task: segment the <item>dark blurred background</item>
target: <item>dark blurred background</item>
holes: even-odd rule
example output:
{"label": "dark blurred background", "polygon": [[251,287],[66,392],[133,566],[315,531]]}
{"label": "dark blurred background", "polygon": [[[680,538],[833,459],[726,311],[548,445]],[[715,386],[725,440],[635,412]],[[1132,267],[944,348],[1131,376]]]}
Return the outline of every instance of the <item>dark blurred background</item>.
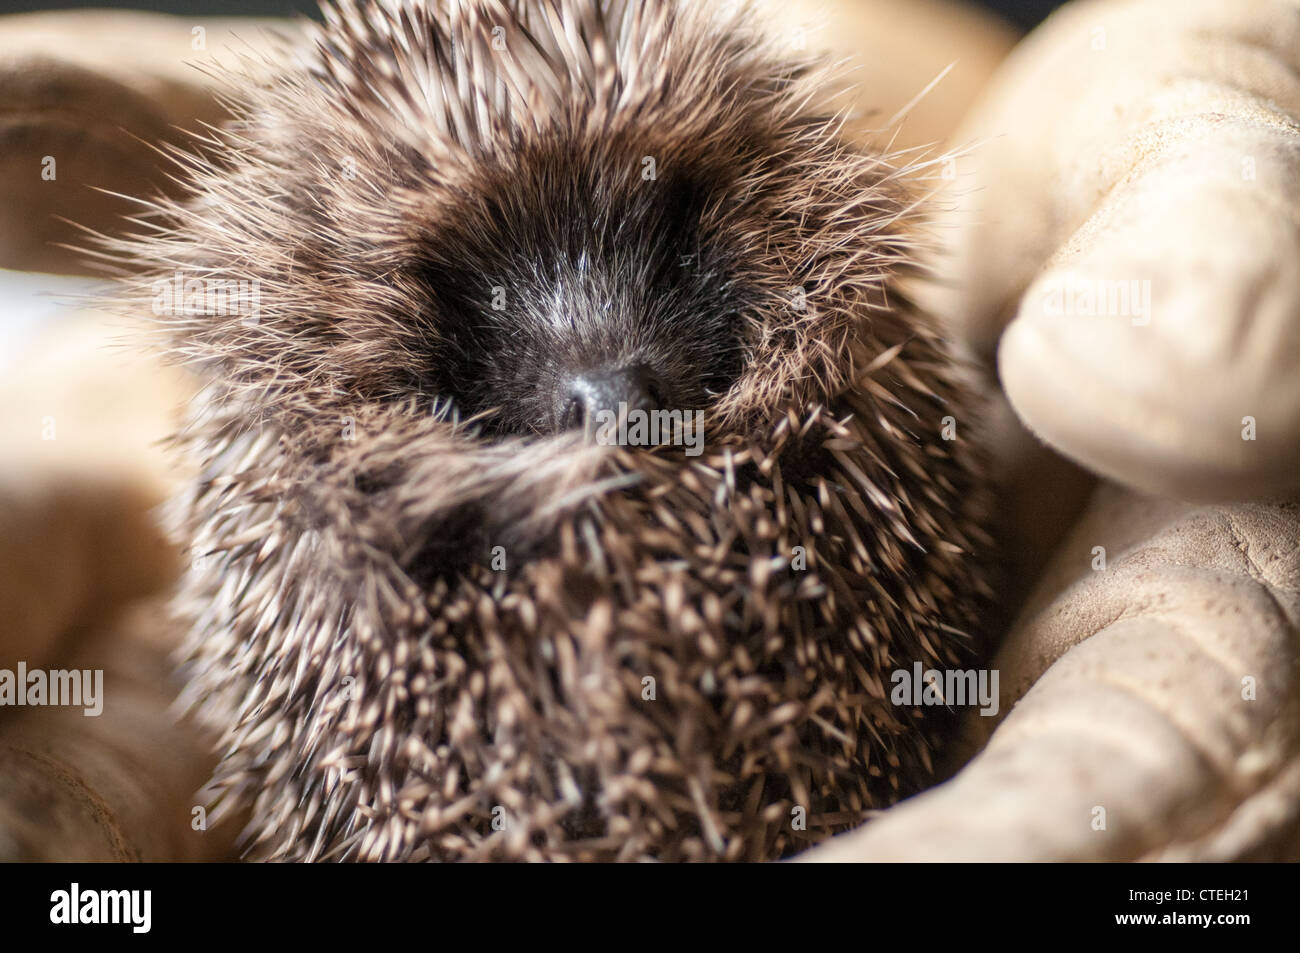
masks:
{"label": "dark blurred background", "polygon": [[[108,8],[124,8],[193,15],[262,16],[287,15],[294,12],[313,14],[317,7],[315,0],[0,0],[0,13],[93,7]],[[1030,29],[1061,4],[1061,0],[966,0],[972,3],[994,11],[1023,29]]]}

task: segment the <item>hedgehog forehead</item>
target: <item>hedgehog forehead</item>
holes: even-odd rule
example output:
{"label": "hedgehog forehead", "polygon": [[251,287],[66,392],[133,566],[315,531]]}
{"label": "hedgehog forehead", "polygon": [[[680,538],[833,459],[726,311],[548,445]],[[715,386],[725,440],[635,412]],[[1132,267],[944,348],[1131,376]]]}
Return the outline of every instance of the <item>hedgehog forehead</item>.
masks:
{"label": "hedgehog forehead", "polygon": [[415,215],[415,239],[409,248],[409,273],[427,289],[433,325],[441,339],[454,338],[458,348],[504,346],[534,372],[546,365],[575,368],[590,362],[647,362],[659,367],[694,366],[702,357],[687,358],[690,351],[722,348],[729,317],[740,306],[733,295],[735,250],[716,238],[717,207],[728,183],[697,167],[675,168],[659,176],[644,175],[634,153],[616,154],[555,142],[551,148],[527,151],[506,167],[482,170],[458,197],[433,201]]}
{"label": "hedgehog forehead", "polygon": [[409,147],[437,154],[437,161],[476,161],[515,150],[520,140],[547,137],[556,127],[579,126],[606,138],[627,125],[675,127],[678,137],[722,137],[749,114],[773,116],[808,93],[811,62],[795,62],[776,54],[750,24],[748,7],[737,3],[730,8],[668,0],[416,0],[368,4],[339,0],[325,8],[327,23],[312,35],[314,48],[307,61],[305,82],[292,83],[291,97],[313,87],[335,91],[326,98],[348,110],[369,133],[381,124]]}
{"label": "hedgehog forehead", "polygon": [[[718,225],[723,209],[707,201],[743,179],[748,185],[731,191],[732,202],[800,177],[789,161],[824,147],[833,123],[810,109],[809,65],[777,56],[751,28],[740,5],[725,13],[671,0],[413,0],[365,4],[343,0],[326,11],[328,23],[317,38],[311,81],[291,83],[272,106],[269,136],[288,124],[355,171],[364,184],[341,182],[336,170],[322,168],[316,196],[336,197],[376,246],[407,239],[406,259],[438,258],[481,266],[500,264],[515,249],[564,261],[621,243],[642,253],[657,239],[679,244],[690,221]],[[757,218],[742,216],[741,237],[767,244]],[[357,206],[355,194],[368,186],[377,201]],[[301,94],[317,99],[322,109],[303,111]]]}
{"label": "hedgehog forehead", "polygon": [[614,274],[631,289],[653,283],[670,262],[693,263],[701,241],[713,237],[731,179],[684,156],[663,169],[655,156],[640,156],[640,149],[612,150],[609,144],[555,140],[542,147],[518,151],[507,164],[479,168],[451,189],[430,189],[419,195],[408,217],[408,234],[413,235],[410,258],[436,269],[552,286],[558,276],[581,280],[588,275]]}

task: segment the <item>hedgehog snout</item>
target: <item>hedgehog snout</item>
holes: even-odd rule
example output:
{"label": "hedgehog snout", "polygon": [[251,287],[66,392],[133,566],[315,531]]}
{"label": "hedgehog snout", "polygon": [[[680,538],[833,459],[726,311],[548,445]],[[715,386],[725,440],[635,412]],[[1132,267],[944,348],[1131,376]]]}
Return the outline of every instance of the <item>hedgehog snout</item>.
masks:
{"label": "hedgehog snout", "polygon": [[634,410],[651,411],[665,408],[670,399],[668,389],[661,375],[647,364],[638,363],[625,366],[584,371],[562,376],[556,393],[554,423],[557,432],[580,428],[599,426],[607,420],[615,420]]}

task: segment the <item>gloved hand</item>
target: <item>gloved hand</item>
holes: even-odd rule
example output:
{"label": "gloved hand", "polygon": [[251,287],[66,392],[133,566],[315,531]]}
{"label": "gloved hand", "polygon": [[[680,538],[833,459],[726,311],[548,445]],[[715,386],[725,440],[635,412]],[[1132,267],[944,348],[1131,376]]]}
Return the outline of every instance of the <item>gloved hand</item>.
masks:
{"label": "gloved hand", "polygon": [[1014,408],[1040,438],[1099,474],[1143,490],[1168,496],[1221,500],[1293,493],[1300,484],[1300,80],[1300,5],[1290,0],[1089,0],[1068,5],[1019,46],[955,141],[977,143],[957,164],[961,200],[949,272],[959,290],[961,323],[978,347],[997,350],[1000,375]]}
{"label": "gloved hand", "polygon": [[[101,670],[100,713],[87,718],[81,707],[0,708],[0,860],[200,860],[227,857],[238,825],[209,823],[195,814],[196,792],[213,771],[212,742],[171,710],[177,688],[168,678],[176,633],[159,604],[143,605],[175,577],[179,559],[164,538],[153,511],[175,478],[158,441],[176,426],[176,412],[193,384],[180,374],[121,346],[126,327],[106,315],[63,307],[38,321],[24,322],[26,303],[11,281],[0,283],[0,669]],[[85,273],[78,255],[55,243],[86,240],[58,215],[103,232],[123,227],[121,216],[139,210],[90,186],[139,195],[165,185],[152,148],[222,114],[189,61],[220,53],[233,24],[118,12],[80,11],[0,17],[0,268]],[[23,282],[61,293],[86,290],[35,277]],[[251,22],[240,21],[240,30],[257,39]]]}
{"label": "gloved hand", "polygon": [[[1242,500],[1293,497],[1300,484],[1300,14],[1296,2],[1223,3],[1219,0],[1080,0],[1065,7],[1014,51],[953,144],[971,146],[956,162],[954,214],[942,231],[951,243],[940,269],[953,280],[941,306],[978,352],[993,355],[1014,412],[1045,442],[1098,474],[1153,495],[1104,485],[1056,555],[993,663],[1000,672],[1000,715],[966,720],[970,747],[980,751],[957,777],[804,855],[809,860],[1297,859],[1300,841],[1300,507]],[[1059,487],[1022,481],[1016,492],[1051,502]]]}

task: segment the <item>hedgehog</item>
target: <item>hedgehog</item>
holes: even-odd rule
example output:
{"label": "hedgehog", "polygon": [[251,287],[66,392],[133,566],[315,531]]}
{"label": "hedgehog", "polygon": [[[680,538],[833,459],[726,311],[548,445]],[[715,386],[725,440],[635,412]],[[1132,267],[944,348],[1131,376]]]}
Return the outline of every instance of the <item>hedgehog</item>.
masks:
{"label": "hedgehog", "polygon": [[[594,860],[753,861],[788,857],[932,782],[950,712],[891,697],[895,672],[969,665],[981,653],[980,615],[990,596],[987,465],[979,448],[980,390],[938,325],[909,295],[926,235],[925,161],[852,141],[837,103],[838,68],[766,35],[753,9],[667,0],[336,0],[266,69],[245,66],[224,75],[230,120],[171,153],[185,197],[151,199],[112,253],[137,269],[122,294],[157,314],[168,355],[194,369],[202,384],[174,445],[194,471],[170,507],[171,529],[195,557],[174,598],[185,631],[182,702],[219,735],[219,766],[205,795],[215,816],[245,816],[245,858],[298,861]],[[665,421],[657,436],[624,426],[637,414]]]}

